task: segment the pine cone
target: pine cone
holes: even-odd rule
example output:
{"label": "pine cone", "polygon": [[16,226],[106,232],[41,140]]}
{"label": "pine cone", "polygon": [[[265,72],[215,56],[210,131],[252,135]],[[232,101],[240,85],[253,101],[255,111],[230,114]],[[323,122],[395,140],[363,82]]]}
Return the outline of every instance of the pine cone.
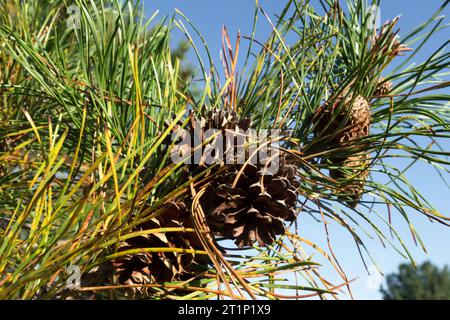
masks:
{"label": "pine cone", "polygon": [[[207,217],[213,230],[218,234],[234,240],[239,247],[250,246],[256,242],[261,246],[265,246],[274,242],[276,235],[281,235],[285,233],[285,221],[294,221],[296,217],[295,205],[298,197],[296,189],[299,185],[296,179],[296,167],[286,164],[283,159],[280,163],[280,169],[276,175],[262,175],[262,169],[250,164],[245,166],[243,173],[239,175],[240,166],[236,166],[214,182],[202,199],[202,205],[207,211]],[[232,185],[237,178],[237,184],[233,189]]]}
{"label": "pine cone", "polygon": [[[363,137],[368,135],[371,119],[370,103],[363,97],[359,95],[353,100],[351,94],[343,93],[332,106],[326,105],[318,110],[313,121],[315,123],[314,132],[315,136],[325,140],[325,146],[328,148],[336,148],[346,143]],[[344,102],[341,101],[346,94],[347,96]],[[339,106],[343,103],[342,107]]]}
{"label": "pine cone", "polygon": [[[202,198],[202,205],[205,210],[208,223],[216,234],[234,240],[239,247],[250,246],[256,242],[261,246],[265,246],[274,242],[276,235],[285,234],[285,221],[292,221],[296,219],[295,205],[297,200],[297,193],[296,168],[286,163],[283,157],[279,157],[279,171],[273,175],[269,175],[263,170],[263,166],[250,164],[245,165],[226,165],[221,168],[226,173],[213,181]],[[205,118],[205,129],[228,130],[238,130],[247,131],[250,125],[250,119],[239,119],[235,114],[225,111],[213,110]],[[236,159],[237,155],[232,148],[226,156]],[[239,175],[241,168],[243,172]],[[225,145],[223,150],[227,150]]]}
{"label": "pine cone", "polygon": [[[329,137],[324,144],[326,148],[335,149],[342,148],[346,148],[348,152],[352,147],[356,145],[358,139],[368,136],[371,122],[371,112],[369,102],[363,97],[359,95],[354,99],[352,99],[352,94],[347,94],[347,90],[329,109],[321,109],[324,115],[316,117],[315,136],[325,137]],[[339,182],[346,183],[343,187],[348,197],[347,203],[352,207],[356,206],[364,191],[364,182],[367,178],[367,169],[363,176],[355,177],[355,170],[350,169],[353,167],[360,167],[366,163],[367,155],[351,155],[344,157],[334,156],[329,159],[332,165],[339,167],[330,169],[330,176]],[[342,102],[344,96],[348,97]],[[344,199],[340,195],[339,199]],[[356,173],[360,172],[357,169]],[[343,104],[341,108],[338,107]]]}
{"label": "pine cone", "polygon": [[384,79],[380,79],[380,80],[378,83],[374,93],[375,96],[383,96],[388,94],[392,89],[393,85],[391,81],[385,81]]}
{"label": "pine cone", "polygon": [[[191,254],[168,252],[140,252],[142,253],[130,254],[116,259],[113,263],[118,279],[118,282],[122,284],[141,284],[158,283],[176,280],[181,280],[193,275],[193,269],[194,265],[208,263],[208,259],[204,256],[195,256]],[[165,233],[153,233],[148,235],[131,238],[125,241],[118,252],[136,249],[167,247],[174,248],[203,250],[201,243],[196,234],[192,232],[169,232]],[[166,227],[176,227],[193,228],[193,222],[189,213],[184,204],[180,203],[171,203],[166,207],[164,212],[157,217],[136,227],[134,231],[138,231]],[[147,290],[137,290],[142,294]]]}
{"label": "pine cone", "polygon": [[[285,221],[292,221],[296,219],[295,205],[298,195],[296,188],[300,185],[296,179],[296,167],[286,163],[283,157],[279,157],[279,169],[277,173],[269,176],[264,170],[264,159],[259,159],[262,164],[256,165],[250,164],[244,165],[234,163],[238,155],[235,149],[226,145],[227,141],[223,141],[224,159],[227,159],[226,163],[221,163],[222,175],[213,178],[201,200],[208,224],[216,235],[234,240],[239,247],[250,246],[257,242],[261,247],[273,243],[277,235],[285,234]],[[191,115],[191,120],[187,127],[191,134],[198,134],[194,138],[195,144],[190,147],[194,148],[198,142],[205,141],[204,131],[212,129],[220,130],[224,136],[226,131],[247,131],[250,126],[250,119],[241,119],[233,112],[215,109],[197,118]],[[209,164],[203,163],[188,166],[190,172],[203,171]],[[241,168],[244,172],[239,175]]]}
{"label": "pine cone", "polygon": [[211,129],[224,130],[241,130],[246,131],[249,127],[251,122],[249,118],[240,119],[235,112],[230,112],[226,110],[214,109],[208,112],[205,117],[200,117],[201,121],[205,123],[205,130]]}
{"label": "pine cone", "polygon": [[358,95],[350,107],[351,97],[346,100],[345,105],[345,112],[349,114],[349,118],[346,124],[346,129],[342,133],[339,138],[340,144],[356,140],[364,137],[369,134],[369,130],[371,119],[371,114],[370,105],[368,101],[363,97]]}
{"label": "pine cone", "polygon": [[[200,152],[198,148],[200,144],[203,145],[201,151],[202,155],[207,147],[206,145],[212,143],[212,141],[207,142],[206,131],[209,130],[220,130],[224,138],[226,137],[226,132],[246,132],[249,128],[252,121],[248,118],[240,119],[235,112],[230,112],[226,110],[213,109],[199,116],[195,116],[191,112],[189,121],[185,128],[191,137],[190,145],[179,143],[175,145],[171,152],[177,153],[184,158],[191,153],[190,163],[195,165],[188,166],[190,171],[204,170],[204,167],[209,165],[204,163],[204,158],[199,161],[195,158],[194,149],[198,150],[195,152]],[[221,147],[225,154],[220,156],[227,157],[235,150],[228,150],[227,141],[223,139],[223,144]],[[170,136],[168,136],[162,144],[169,145],[172,143]],[[180,121],[174,129],[176,130],[181,128],[182,124]],[[170,121],[166,121],[165,126],[167,128],[169,127]]]}
{"label": "pine cone", "polygon": [[359,155],[351,156],[335,164],[340,166],[341,168],[330,170],[330,176],[337,181],[344,181],[345,183],[338,197],[340,199],[347,202],[348,205],[353,208],[357,206],[364,192],[365,183],[369,175],[369,171],[367,169],[369,162],[369,157],[368,153],[363,155]]}

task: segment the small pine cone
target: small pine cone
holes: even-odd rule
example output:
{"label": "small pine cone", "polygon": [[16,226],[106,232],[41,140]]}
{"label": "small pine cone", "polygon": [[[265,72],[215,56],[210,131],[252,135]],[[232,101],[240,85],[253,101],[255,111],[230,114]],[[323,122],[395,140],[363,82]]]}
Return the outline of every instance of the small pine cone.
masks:
{"label": "small pine cone", "polygon": [[386,81],[383,79],[381,79],[378,83],[374,93],[375,96],[382,96],[386,95],[390,92],[391,92],[393,85],[391,81]]}
{"label": "small pine cone", "polygon": [[369,157],[368,153],[363,155],[359,155],[351,156],[338,163],[339,168],[330,170],[330,176],[334,179],[345,184],[341,187],[342,193],[341,191],[338,197],[345,202],[352,208],[356,207],[360,200],[364,192],[365,183],[368,178],[369,174],[367,167],[369,164]]}
{"label": "small pine cone", "polygon": [[[131,254],[118,258],[112,262],[119,284],[143,284],[158,283],[176,280],[181,280],[187,276],[192,275],[192,267],[196,264],[209,262],[204,256],[195,256],[191,254],[168,252],[141,252]],[[203,250],[200,240],[194,232],[169,232],[167,233],[155,233],[131,238],[122,243],[119,252],[136,249],[155,248],[164,247]],[[183,203],[170,203],[159,216],[136,227],[134,231],[139,231],[167,227],[176,227],[193,228],[193,222],[189,213]],[[138,293],[145,293],[146,289],[138,289]]]}
{"label": "small pine cone", "polygon": [[367,136],[369,134],[369,130],[371,119],[371,111],[369,102],[363,97],[359,95],[353,100],[351,93],[346,99],[342,108],[338,108],[342,102],[342,98],[338,99],[330,108],[325,107],[320,109],[321,113],[315,117],[315,127],[314,131],[316,137],[328,137],[326,147],[335,148],[354,140]]}
{"label": "small pine cone", "polygon": [[[331,140],[325,145],[331,149],[343,147],[347,149],[347,153],[357,142],[357,140],[368,136],[371,122],[371,111],[369,102],[363,97],[359,95],[354,99],[352,99],[352,94],[343,94],[342,96],[348,95],[343,105],[343,110],[338,115],[333,114],[338,107],[342,102],[342,98],[335,103],[330,110],[323,110],[326,116],[322,116],[317,123],[315,132],[316,136],[331,136]],[[337,166],[346,168],[348,170],[336,169],[330,169],[330,175],[332,178],[349,184],[341,187],[348,193],[350,198],[349,205],[356,206],[360,199],[364,190],[364,182],[368,176],[365,176],[362,180],[361,176],[356,183],[354,179],[348,180],[355,174],[355,170],[349,169],[347,167],[359,167],[365,163],[366,156],[363,157],[358,155],[351,155],[344,157],[333,156],[329,159],[331,163]],[[340,124],[345,122],[344,129]],[[361,171],[356,169],[356,173]],[[344,199],[340,195],[339,199]],[[368,171],[365,169],[366,175]]]}
{"label": "small pine cone", "polygon": [[349,106],[351,99],[347,100],[347,104],[345,107],[349,113],[349,123],[347,124],[347,128],[342,134],[340,140],[342,144],[348,141],[352,141],[366,136],[369,134],[369,130],[371,119],[371,111],[369,102],[363,97],[358,95],[351,106]]}
{"label": "small pine cone", "polygon": [[[278,172],[274,175],[262,175],[262,169],[250,164],[246,165],[241,175],[239,175],[239,165],[229,171],[208,188],[207,192],[202,199],[202,205],[206,210],[208,219],[213,230],[218,234],[234,240],[239,247],[250,246],[256,242],[262,247],[273,243],[277,235],[285,234],[285,221],[294,221],[296,217],[295,205],[297,201],[298,194],[296,190],[299,184],[296,178],[296,167],[281,160]],[[231,185],[238,179],[235,188]]]}

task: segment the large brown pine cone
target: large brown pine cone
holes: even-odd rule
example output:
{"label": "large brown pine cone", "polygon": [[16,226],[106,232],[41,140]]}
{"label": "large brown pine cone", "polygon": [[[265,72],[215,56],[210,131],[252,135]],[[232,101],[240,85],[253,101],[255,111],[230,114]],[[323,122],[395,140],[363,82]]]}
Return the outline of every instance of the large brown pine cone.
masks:
{"label": "large brown pine cone", "polygon": [[[202,198],[202,206],[206,208],[207,214],[212,230],[220,235],[234,240],[239,247],[250,246],[256,242],[261,246],[269,245],[274,242],[276,235],[281,235],[285,233],[285,221],[295,221],[296,217],[295,205],[298,197],[296,188],[300,185],[296,179],[296,167],[280,160],[280,170],[274,175],[262,175],[262,169],[250,164],[245,166],[243,172],[239,175],[240,166],[236,166],[214,181]],[[232,186],[237,178],[236,187]]]}
{"label": "large brown pine cone", "polygon": [[[142,252],[131,254],[118,258],[113,262],[113,266],[117,275],[119,284],[143,284],[158,283],[184,279],[193,275],[196,265],[208,263],[207,257],[203,255],[195,255],[188,253],[164,252]],[[204,250],[196,233],[192,232],[179,232],[153,233],[128,239],[122,245],[119,252],[136,249],[155,248],[174,248]],[[159,216],[136,227],[134,231],[138,231],[159,228],[178,227],[193,228],[193,222],[190,214],[183,203],[170,203]]]}
{"label": "large brown pine cone", "polygon": [[[205,212],[207,221],[213,231],[217,236],[233,239],[239,247],[250,246],[256,242],[261,246],[272,244],[277,236],[285,233],[285,222],[295,220],[296,216],[295,206],[298,195],[297,189],[298,185],[296,167],[287,163],[281,155],[279,159],[279,169],[276,173],[264,171],[264,159],[259,159],[260,164],[236,164],[235,160],[239,157],[237,150],[226,145],[227,141],[223,140],[223,145],[225,163],[221,163],[220,169],[221,175],[215,175],[211,177],[211,182],[201,200],[201,204]],[[193,148],[200,142],[205,140],[203,135],[206,130],[212,129],[219,130],[224,134],[226,132],[247,131],[250,126],[250,119],[241,119],[233,112],[215,109],[197,117],[192,116],[186,128],[191,134],[195,134],[195,144],[191,146]],[[202,163],[189,166],[190,172],[203,171],[209,164]],[[279,153],[275,150],[271,150],[271,156]],[[243,169],[242,174],[238,173]]]}
{"label": "large brown pine cone", "polygon": [[[227,133],[245,132],[249,129],[251,121],[249,118],[240,119],[235,112],[231,112],[226,110],[213,109],[197,116],[190,112],[188,124],[183,128],[188,131],[183,134],[190,134],[190,144],[183,144],[186,140],[184,135],[179,138],[180,140],[175,142],[171,152],[177,154],[183,158],[189,158],[190,153],[190,162],[189,171],[203,170],[209,164],[205,164],[205,159],[196,159],[196,153],[204,154],[206,149],[210,146],[218,142],[208,138],[205,133],[209,130],[216,130],[221,132],[223,138],[221,148],[224,154],[217,154],[218,159],[222,158],[230,157],[234,150],[229,147],[225,138]],[[169,145],[172,143],[171,136],[168,136],[162,144]],[[181,120],[174,128],[175,132],[183,126]],[[165,125],[166,129],[170,125],[170,121],[166,121]],[[198,146],[202,146],[200,151]]]}

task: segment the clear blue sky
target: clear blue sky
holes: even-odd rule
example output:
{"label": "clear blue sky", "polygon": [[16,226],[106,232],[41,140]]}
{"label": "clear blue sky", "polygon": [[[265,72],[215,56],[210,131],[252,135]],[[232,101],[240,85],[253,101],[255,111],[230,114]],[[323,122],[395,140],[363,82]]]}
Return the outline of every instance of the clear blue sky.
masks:
{"label": "clear blue sky", "polygon": [[[239,29],[243,35],[250,35],[255,7],[255,0],[228,0],[224,1],[200,0],[144,0],[145,11],[150,15],[159,9],[159,17],[169,14],[173,14],[176,7],[187,16],[202,33],[212,53],[214,61],[219,64],[219,51],[221,47],[221,27],[225,25],[233,39]],[[410,216],[416,228],[419,232],[427,248],[428,254],[416,247],[409,235],[407,226],[400,217],[393,216],[394,224],[403,232],[401,233],[417,262],[421,262],[428,259],[439,265],[450,264],[450,230],[436,223],[431,223],[415,212],[410,212]],[[368,276],[358,255],[352,240],[348,233],[338,226],[330,226],[333,249],[348,277],[352,278],[359,277],[352,286],[354,297],[360,299],[380,299],[379,290],[369,289],[366,283]],[[401,14],[399,25],[401,30],[400,35],[423,22],[434,13],[444,1],[438,0],[383,0],[381,4],[381,18],[382,22]],[[429,200],[432,204],[444,214],[449,217],[450,191],[440,180],[434,170],[425,165],[418,164],[413,167],[408,177]],[[407,261],[390,248],[383,248],[379,241],[366,238],[365,242],[374,258],[384,273],[389,273],[397,269],[398,264]],[[326,242],[322,225],[312,222],[308,217],[300,216],[299,225],[302,237],[313,240],[325,248]],[[426,49],[414,59],[418,62],[422,62],[423,58],[430,54],[441,44],[449,39],[448,31],[436,35],[428,44]],[[271,17],[280,12],[285,2],[281,0],[261,0],[260,4]],[[270,26],[261,16],[258,23],[258,30],[256,38],[264,41],[271,30]],[[324,270],[329,279],[337,283],[339,279],[332,270],[325,268]],[[447,140],[447,145],[442,145],[446,150],[450,150],[450,144]],[[443,15],[450,16],[450,10],[447,8]],[[194,60],[195,55],[191,51],[189,58]],[[446,24],[450,21],[447,17]]]}

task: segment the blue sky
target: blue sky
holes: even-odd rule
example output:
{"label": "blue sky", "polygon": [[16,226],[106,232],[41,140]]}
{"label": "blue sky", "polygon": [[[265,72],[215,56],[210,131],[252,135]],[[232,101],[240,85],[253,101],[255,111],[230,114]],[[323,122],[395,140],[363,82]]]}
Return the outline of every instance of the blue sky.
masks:
{"label": "blue sky", "polygon": [[[144,8],[149,16],[159,9],[159,17],[175,13],[175,7],[182,11],[200,31],[205,39],[217,65],[219,61],[221,44],[221,29],[224,24],[227,28],[231,38],[234,38],[239,29],[242,35],[251,35],[255,0],[229,0],[225,1],[199,0],[144,0]],[[436,223],[431,223],[417,213],[410,212],[410,216],[427,248],[427,253],[416,247],[408,232],[408,227],[400,217],[393,216],[394,224],[402,231],[401,233],[417,262],[421,262],[428,259],[439,265],[450,264],[450,230]],[[379,299],[380,295],[377,289],[372,289],[367,286],[368,275],[349,234],[340,227],[331,224],[330,230],[333,249],[348,277],[353,278],[358,277],[352,287],[354,297],[360,299]],[[444,1],[438,0],[383,0],[381,4],[381,18],[382,22],[400,15],[400,35],[423,22],[433,14]],[[423,164],[418,164],[413,167],[408,176],[411,182],[418,187],[434,206],[447,216],[450,216],[448,208],[450,203],[450,190],[443,184],[434,170]],[[366,238],[366,244],[377,263],[384,273],[389,273],[395,271],[399,263],[407,261],[391,248],[383,248],[379,241]],[[312,221],[307,217],[300,216],[299,225],[301,236],[315,241],[326,248],[326,240],[324,236],[323,226]],[[428,55],[432,53],[440,44],[449,39],[448,31],[437,34],[428,44],[424,51],[415,57],[415,61],[420,62]],[[274,19],[274,14],[280,12],[285,2],[280,0],[260,0],[260,4],[269,15]],[[263,42],[272,29],[264,18],[260,17],[256,37]],[[335,282],[340,282],[333,270],[324,268],[325,273],[329,279]],[[450,147],[448,140],[443,147],[448,151]],[[448,7],[443,14],[450,17],[450,11]],[[189,58],[195,59],[194,53],[190,51]],[[181,35],[177,34],[175,41],[180,39]],[[450,21],[447,17],[446,24]]]}

